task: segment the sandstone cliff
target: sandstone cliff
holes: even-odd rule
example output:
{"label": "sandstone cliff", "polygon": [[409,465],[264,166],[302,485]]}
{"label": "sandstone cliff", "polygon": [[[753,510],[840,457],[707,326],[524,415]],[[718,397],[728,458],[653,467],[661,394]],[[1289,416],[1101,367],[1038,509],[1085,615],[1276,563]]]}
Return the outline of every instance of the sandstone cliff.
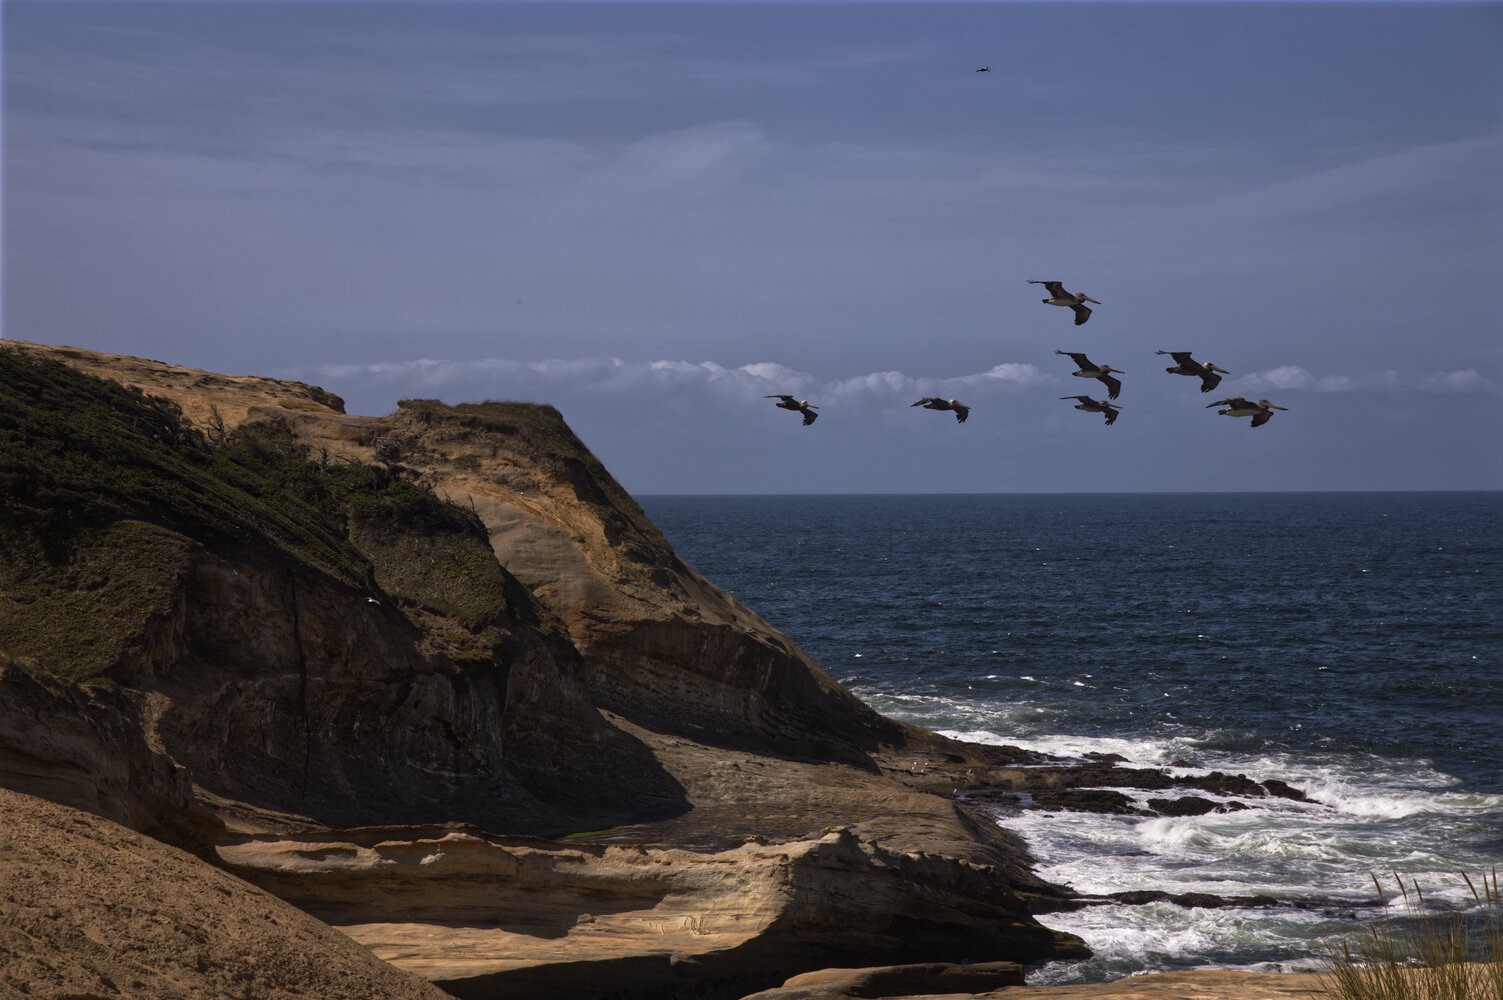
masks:
{"label": "sandstone cliff", "polygon": [[158,362],[8,341],[0,409],[6,548],[0,594],[0,784],[97,813],[178,844],[280,894],[460,995],[498,995],[525,983],[535,995],[598,995],[604,974],[628,991],[760,989],[800,970],[879,957],[1028,959],[1081,952],[1078,942],[1039,926],[1026,900],[1055,891],[1030,876],[1018,848],[952,801],[905,782],[916,760],[1009,764],[1021,755],[962,746],[877,715],[820,672],[787,638],[688,568],[549,406],[407,401],[390,417],[350,417],[327,391],[273,380],[189,371]]}

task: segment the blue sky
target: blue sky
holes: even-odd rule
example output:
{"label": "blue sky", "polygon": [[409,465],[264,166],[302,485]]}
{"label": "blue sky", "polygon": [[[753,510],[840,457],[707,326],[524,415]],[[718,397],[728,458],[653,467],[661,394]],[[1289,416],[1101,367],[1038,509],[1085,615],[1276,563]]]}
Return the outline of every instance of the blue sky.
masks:
{"label": "blue sky", "polygon": [[[351,413],[386,414],[404,397],[549,401],[633,493],[1503,488],[1503,282],[1503,5],[1360,3],[580,3],[8,2],[4,6],[4,336],[150,357],[202,369],[303,379],[342,395]],[[1059,396],[1101,393],[1056,348],[1123,369],[1122,415],[1111,428]],[[1189,350],[1233,373],[1207,397],[1154,350]],[[1082,328],[1028,280],[1056,279],[1103,302]],[[1230,394],[1288,406],[1257,430],[1204,405]],[[958,398],[974,409],[967,423],[908,405],[926,394]],[[786,391],[821,406],[811,428],[763,396]]]}

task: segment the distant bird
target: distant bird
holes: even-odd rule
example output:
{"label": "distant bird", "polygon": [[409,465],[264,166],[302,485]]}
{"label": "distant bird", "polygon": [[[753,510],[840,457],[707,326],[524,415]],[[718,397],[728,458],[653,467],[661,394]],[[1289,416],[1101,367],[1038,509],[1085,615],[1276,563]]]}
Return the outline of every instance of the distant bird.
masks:
{"label": "distant bird", "polygon": [[809,426],[817,419],[818,414],[814,412],[818,407],[806,400],[798,401],[788,394],[766,395],[764,398],[776,398],[781,400],[774,405],[778,407],[803,413],[803,426]]}
{"label": "distant bird", "polygon": [[1287,407],[1280,406],[1262,398],[1254,403],[1240,397],[1231,397],[1209,404],[1206,408],[1225,406],[1217,413],[1235,417],[1252,416],[1251,426],[1255,428],[1269,421],[1275,409],[1287,411]]}
{"label": "distant bird", "polygon": [[1060,281],[1042,281],[1026,279],[1030,283],[1043,284],[1052,296],[1041,301],[1046,304],[1071,308],[1075,314],[1075,325],[1085,324],[1093,311],[1082,303],[1089,301],[1100,305],[1100,301],[1081,293],[1071,293],[1064,289]]}
{"label": "distant bird", "polygon": [[1088,412],[1104,413],[1106,425],[1111,425],[1118,416],[1117,410],[1121,408],[1116,404],[1103,400],[1094,400],[1090,397],[1085,395],[1058,397],[1062,399],[1075,399],[1080,401],[1074,408]]}
{"label": "distant bird", "polygon": [[989,65],[987,66],[982,66],[974,71],[978,73],[987,72],[991,71]]}
{"label": "distant bird", "polygon": [[1070,356],[1080,368],[1072,374],[1078,377],[1098,379],[1106,385],[1110,400],[1118,397],[1121,386],[1120,380],[1113,378],[1110,373],[1115,372],[1119,374],[1125,373],[1120,370],[1107,366],[1101,366],[1092,364],[1084,353],[1068,352],[1057,349],[1055,353]]}
{"label": "distant bird", "polygon": [[925,397],[919,401],[910,405],[914,407],[921,406],[932,410],[947,411],[954,411],[958,423],[965,423],[971,408],[954,399],[947,400],[936,397]]}
{"label": "distant bird", "polygon": [[1156,349],[1155,353],[1159,355],[1169,355],[1177,362],[1176,366],[1165,369],[1167,373],[1189,376],[1198,376],[1202,381],[1200,392],[1208,392],[1214,390],[1221,381],[1221,376],[1214,373],[1231,374],[1215,364],[1197,362],[1191,356],[1191,352],[1185,351],[1166,352]]}

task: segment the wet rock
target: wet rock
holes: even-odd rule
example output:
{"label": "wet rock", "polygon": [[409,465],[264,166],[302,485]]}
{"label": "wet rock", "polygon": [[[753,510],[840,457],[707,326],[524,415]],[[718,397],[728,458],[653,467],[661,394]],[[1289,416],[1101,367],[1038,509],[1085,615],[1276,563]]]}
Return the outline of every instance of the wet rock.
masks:
{"label": "wet rock", "polygon": [[1108,789],[1067,789],[1043,789],[1033,793],[1033,805],[1037,808],[1067,810],[1108,814],[1133,814],[1141,812],[1130,797],[1121,792]]}
{"label": "wet rock", "polygon": [[1262,782],[1263,787],[1273,796],[1303,802],[1309,802],[1313,801],[1302,791],[1278,779],[1269,779]]}
{"label": "wet rock", "polygon": [[1267,793],[1263,785],[1244,775],[1227,775],[1217,770],[1199,777],[1180,779],[1184,785],[1226,796],[1264,797]]}
{"label": "wet rock", "polygon": [[1147,800],[1151,809],[1163,816],[1178,817],[1203,815],[1218,810],[1217,804],[1209,800],[1196,796],[1186,796],[1175,799],[1155,798]]}

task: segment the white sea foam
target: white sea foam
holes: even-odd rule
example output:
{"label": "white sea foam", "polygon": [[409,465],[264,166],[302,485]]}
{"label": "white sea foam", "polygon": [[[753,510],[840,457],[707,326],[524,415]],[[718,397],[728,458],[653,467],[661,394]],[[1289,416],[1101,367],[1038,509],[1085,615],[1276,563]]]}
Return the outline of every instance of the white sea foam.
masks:
{"label": "white sea foam", "polygon": [[[1397,893],[1393,872],[1420,885],[1435,904],[1463,908],[1474,905],[1460,871],[1479,873],[1499,860],[1487,853],[1503,826],[1503,796],[1444,791],[1454,782],[1419,762],[1295,759],[1273,754],[1243,757],[1200,751],[1192,740],[1171,740],[1159,745],[1138,739],[1045,735],[1019,740],[1001,738],[989,727],[947,733],[974,742],[1010,743],[1055,756],[1078,759],[1089,753],[1119,754],[1137,766],[1159,766],[1185,755],[1204,766],[1171,768],[1175,775],[1196,776],[1215,770],[1259,778],[1278,777],[1305,791],[1313,801],[1241,796],[1248,809],[1186,817],[1098,814],[1036,810],[1001,817],[1000,824],[1024,837],[1034,855],[1040,876],[1090,896],[1145,889],[1237,896],[1261,894],[1346,909],[1375,905],[1373,873],[1387,873],[1386,893]],[[1348,918],[1297,908],[1203,910],[1153,904],[1146,906],[1105,905],[1044,917],[1046,925],[1081,935],[1097,955],[1087,963],[1054,967],[1030,981],[1059,982],[1121,975],[1145,968],[1247,967],[1250,955],[1260,968],[1312,968],[1330,940],[1356,926]],[[1138,807],[1173,792],[1124,790]]]}
{"label": "white sea foam", "polygon": [[[1093,957],[1084,962],[1050,964],[1029,973],[1029,983],[1036,985],[1111,978],[1151,968],[1242,968],[1267,971],[1318,970],[1321,961],[1311,950],[1311,942],[1324,942],[1341,924],[1319,913],[1297,911],[1280,920],[1269,920],[1269,910],[1185,908],[1168,903],[1153,903],[1134,907],[1091,907],[1070,913],[1048,914],[1043,919],[1048,926],[1079,935],[1093,951]],[[1263,956],[1249,963],[1248,955]]]}

